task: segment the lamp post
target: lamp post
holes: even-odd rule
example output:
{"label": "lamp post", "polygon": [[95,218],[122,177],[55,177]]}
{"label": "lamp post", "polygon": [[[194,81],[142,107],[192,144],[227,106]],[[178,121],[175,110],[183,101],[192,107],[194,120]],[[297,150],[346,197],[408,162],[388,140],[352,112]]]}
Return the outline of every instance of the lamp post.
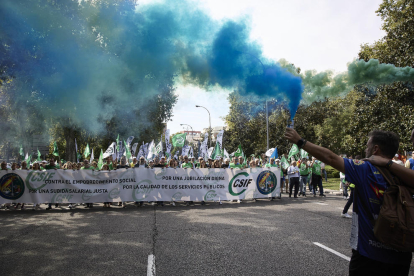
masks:
{"label": "lamp post", "polygon": [[269,127],[268,112],[268,108],[267,99],[266,102],[266,120],[267,136],[267,150],[269,150]]}
{"label": "lamp post", "polygon": [[194,132],[192,127],[190,125],[186,124],[180,124],[181,126],[185,125],[190,127],[192,130],[192,136],[194,136]]}
{"label": "lamp post", "polygon": [[212,132],[211,125],[211,117],[210,113],[208,109],[202,106],[196,105],[196,107],[200,107],[203,108],[208,112],[209,116],[209,147],[211,147],[211,130]]}

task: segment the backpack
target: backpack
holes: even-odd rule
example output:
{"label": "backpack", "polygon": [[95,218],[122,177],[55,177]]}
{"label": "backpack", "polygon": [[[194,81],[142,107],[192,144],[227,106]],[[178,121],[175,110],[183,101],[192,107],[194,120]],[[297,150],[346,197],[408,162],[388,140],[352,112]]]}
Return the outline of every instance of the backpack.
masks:
{"label": "backpack", "polygon": [[[414,252],[414,187],[406,186],[400,183],[399,179],[393,176],[388,169],[375,166],[385,179],[389,185],[388,189],[384,192],[383,201],[378,217],[375,221],[365,202],[361,201],[362,206],[370,218],[373,228],[375,237],[382,243],[387,246],[402,252]],[[355,190],[359,190],[357,185]]]}

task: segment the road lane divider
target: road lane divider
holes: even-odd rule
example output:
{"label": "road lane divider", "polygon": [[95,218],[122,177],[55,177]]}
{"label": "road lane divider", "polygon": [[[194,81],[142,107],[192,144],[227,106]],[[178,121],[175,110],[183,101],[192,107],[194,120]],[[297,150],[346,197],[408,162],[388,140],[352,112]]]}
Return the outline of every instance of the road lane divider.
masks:
{"label": "road lane divider", "polygon": [[316,245],[336,255],[348,261],[350,261],[350,258],[347,256],[332,249],[324,245],[317,242],[312,242]]}

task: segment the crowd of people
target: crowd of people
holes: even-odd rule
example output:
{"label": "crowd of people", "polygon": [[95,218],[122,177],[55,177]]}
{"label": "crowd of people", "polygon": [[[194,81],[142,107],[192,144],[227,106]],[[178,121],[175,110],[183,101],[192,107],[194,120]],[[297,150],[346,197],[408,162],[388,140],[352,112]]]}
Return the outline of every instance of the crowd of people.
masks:
{"label": "crowd of people", "polygon": [[[308,188],[308,194],[315,196],[319,190],[319,196],[325,196],[323,192],[322,178],[323,172],[326,180],[325,164],[313,158],[310,160],[303,158],[297,161],[292,161],[289,166],[282,166],[280,159],[267,157],[264,153],[258,158],[252,155],[250,158],[245,159],[241,156],[234,156],[231,161],[229,158],[222,158],[215,160],[209,158],[205,161],[201,156],[197,159],[193,157],[181,156],[168,160],[164,157],[154,157],[153,159],[147,160],[142,156],[138,158],[134,157],[128,162],[125,156],[122,156],[119,161],[111,156],[105,159],[103,164],[98,165],[97,160],[92,160],[84,159],[83,162],[57,161],[53,158],[48,160],[38,161],[28,165],[26,161],[9,163],[1,162],[1,170],[36,170],[40,171],[47,170],[89,170],[110,171],[124,168],[126,169],[145,168],[149,169],[158,168],[170,168],[174,169],[178,168],[189,169],[203,168],[208,169],[236,169],[259,168],[266,168],[275,167],[281,169],[281,192],[285,191],[291,197],[306,196]],[[0,208],[7,209],[25,209],[25,203],[18,204],[3,204]],[[110,208],[112,204],[126,208],[126,202],[115,203],[105,202],[103,206],[106,208]],[[38,210],[42,209],[39,204],[35,204],[32,210]],[[85,203],[85,208],[93,208],[93,203]],[[68,209],[74,208],[79,204],[69,204]],[[159,201],[154,203],[163,206],[164,202]],[[193,201],[187,201],[185,205],[192,205]],[[52,209],[52,204],[48,204],[47,210]],[[143,202],[135,202],[136,205],[143,205]],[[55,204],[55,207],[65,208],[61,205]],[[205,205],[204,200],[200,204]],[[175,206],[175,202],[170,203]]]}

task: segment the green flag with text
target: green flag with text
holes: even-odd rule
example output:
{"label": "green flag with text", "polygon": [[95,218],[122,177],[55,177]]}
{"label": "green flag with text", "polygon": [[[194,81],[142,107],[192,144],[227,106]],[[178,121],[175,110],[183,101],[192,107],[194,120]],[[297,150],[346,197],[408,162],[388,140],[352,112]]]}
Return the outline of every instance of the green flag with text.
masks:
{"label": "green flag with text", "polygon": [[294,156],[300,152],[298,146],[295,144],[293,144],[288,156],[289,161],[293,155]]}
{"label": "green flag with text", "polygon": [[186,133],[181,133],[183,134],[176,134],[176,135],[172,137],[172,143],[174,147],[183,147],[185,143],[186,137]]}

